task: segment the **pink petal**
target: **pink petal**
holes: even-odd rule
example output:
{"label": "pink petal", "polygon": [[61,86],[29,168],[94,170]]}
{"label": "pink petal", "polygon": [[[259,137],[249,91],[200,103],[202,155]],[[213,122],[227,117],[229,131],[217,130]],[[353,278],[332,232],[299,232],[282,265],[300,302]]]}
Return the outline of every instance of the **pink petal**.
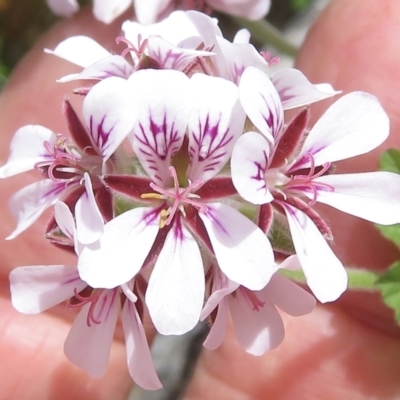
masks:
{"label": "pink petal", "polygon": [[226,298],[225,298],[219,303],[216,317],[212,324],[209,332],[203,344],[204,347],[210,350],[214,350],[218,348],[222,343],[224,339],[225,335],[228,318],[228,302]]}
{"label": "pink petal", "polygon": [[270,0],[207,0],[207,3],[213,8],[227,14],[240,16],[252,20],[259,20],[263,18],[268,13],[270,6]]}
{"label": "pink petal", "polygon": [[281,318],[279,314],[271,301],[267,296],[263,297],[258,293],[260,300],[263,300],[264,305],[255,311],[246,297],[238,290],[235,296],[229,296],[228,300],[231,313],[237,338],[242,348],[247,352],[253,355],[260,356],[266,352],[278,346],[282,341],[284,337],[284,326]]}
{"label": "pink petal", "polygon": [[34,314],[42,312],[74,296],[76,290],[78,293],[88,285],[81,280],[76,267],[59,265],[52,265],[50,266],[38,266],[18,267],[11,271],[10,276],[10,287],[12,302],[13,306],[20,312],[27,314]]}
{"label": "pink petal", "polygon": [[132,4],[132,0],[94,0],[93,9],[93,13],[96,18],[100,21],[108,24],[112,22],[125,11],[126,11],[131,4]]}
{"label": "pink petal", "polygon": [[83,105],[83,113],[86,125],[88,128],[94,147],[102,157],[104,164],[116,150],[132,129],[134,117],[132,111],[131,99],[132,93],[127,80],[116,77],[111,77],[100,82],[92,88],[85,98]]}
{"label": "pink petal", "polygon": [[6,164],[2,167],[0,167],[0,178],[6,178],[33,169],[36,163],[44,161],[51,161],[53,158],[48,152],[45,147],[45,142],[47,142],[51,145],[53,145],[57,138],[55,133],[45,127],[38,125],[27,125],[17,130],[10,144],[10,155]]}
{"label": "pink petal", "polygon": [[168,70],[154,70],[149,69],[136,72],[129,80],[132,94],[129,104],[130,110],[136,110],[133,114],[134,119],[132,139],[132,145],[135,152],[146,172],[156,184],[164,187],[170,184],[170,176],[168,168],[171,164],[171,160],[180,148],[183,142],[187,125],[187,121],[191,105],[191,97],[189,93],[189,80],[186,75],[178,71]]}
{"label": "pink petal", "polygon": [[154,325],[158,332],[165,335],[178,335],[186,333],[195,327],[199,320],[204,298],[205,282],[202,258],[197,243],[187,229],[182,226],[180,219],[177,219],[167,236],[150,277],[146,295],[146,302]]}
{"label": "pink petal", "polygon": [[342,97],[327,110],[311,130],[306,139],[296,164],[296,168],[310,167],[310,159],[308,154],[312,155],[316,166],[329,162],[345,159],[369,152],[385,141],[389,134],[389,121],[388,117],[375,96],[362,92],[352,92]]}
{"label": "pink petal", "polygon": [[254,67],[249,67],[243,72],[239,86],[239,96],[243,107],[247,115],[251,121],[260,131],[266,138],[272,142],[277,139],[281,132],[284,124],[282,104],[278,94],[273,84],[266,74]]}
{"label": "pink petal", "polygon": [[158,377],[154,367],[151,354],[143,326],[135,306],[131,301],[126,300],[122,312],[122,322],[124,333],[126,346],[128,369],[133,380],[144,389],[149,390],[156,390],[162,388],[162,385]]}
{"label": "pink petal", "polygon": [[5,239],[10,240],[14,238],[33,224],[41,215],[44,211],[46,209],[55,203],[65,191],[65,183],[56,183],[49,179],[46,179],[27,186],[23,188],[11,196],[9,203],[10,210],[17,221],[17,228]]}
{"label": "pink petal", "polygon": [[91,38],[84,36],[72,36],[59,43],[54,50],[45,49],[46,53],[52,54],[84,68],[91,66],[98,61],[111,56],[111,53],[104,48]]}
{"label": "pink petal", "polygon": [[267,140],[261,135],[255,132],[248,132],[240,137],[234,148],[231,161],[232,180],[236,189],[242,198],[254,204],[264,204],[272,201],[273,197],[267,186],[266,177],[268,169],[270,150]]}
{"label": "pink petal", "polygon": [[316,301],[314,297],[295,283],[277,273],[274,274],[266,288],[263,289],[268,296],[276,306],[291,316],[299,316],[310,313],[316,305]]}
{"label": "pink petal", "polygon": [[109,222],[104,227],[104,232],[98,242],[89,245],[84,248],[79,258],[78,267],[81,278],[87,282],[91,287],[98,288],[114,288],[129,281],[135,276],[142,266],[153,244],[159,229],[159,221],[158,214],[153,209],[141,207],[127,211]]}
{"label": "pink petal", "polygon": [[49,7],[54,14],[58,16],[65,17],[70,17],[74,14],[79,10],[79,5],[77,1],[75,0],[46,0],[47,3]]}
{"label": "pink petal", "polygon": [[240,284],[252,290],[259,290],[266,286],[274,271],[273,258],[273,254],[270,242],[264,233],[249,219],[236,210],[222,203],[207,203],[208,211],[204,213],[199,211],[199,215],[205,226],[214,250],[219,266],[224,274],[231,280]]}
{"label": "pink petal", "polygon": [[342,264],[332,251],[322,235],[311,219],[301,211],[295,208],[282,203],[282,205],[286,213],[296,252],[301,264],[306,277],[307,283],[310,288],[319,301],[323,303],[336,300],[346,289],[347,285],[347,274]]}
{"label": "pink petal", "polygon": [[77,230],[77,238],[79,242],[85,245],[93,243],[99,239],[104,230],[104,221],[96,202],[93,191],[91,180],[89,174],[85,172],[84,181],[86,190],[78,200],[75,206],[75,214]]}
{"label": "pink petal", "polygon": [[[378,224],[389,225],[400,222],[400,209],[399,205],[400,193],[400,175],[389,172],[380,171],[367,173],[328,175],[313,180],[318,184],[327,185],[334,188],[334,191],[324,190],[324,185],[318,190],[317,201],[331,206],[345,212]],[[312,194],[305,193],[307,196],[312,197]]]}
{"label": "pink petal", "polygon": [[283,108],[285,110],[308,105],[325,99],[341,93],[340,91],[335,91],[330,84],[324,84],[314,85],[310,83],[303,73],[296,69],[292,68],[286,68],[278,70],[271,79],[281,99]]}
{"label": "pink petal", "polygon": [[104,375],[107,369],[108,365],[112,341],[120,308],[120,300],[118,290],[106,291],[101,294],[93,312],[95,317],[100,323],[91,322],[90,327],[87,322],[88,315],[91,304],[89,303],[83,306],[73,324],[64,344],[64,351],[66,356],[71,362],[87,371],[92,377],[99,378]]}
{"label": "pink petal", "polygon": [[198,180],[207,181],[217,174],[224,166],[230,158],[233,147],[244,128],[245,115],[238,99],[238,91],[236,85],[221,78],[213,77],[201,74],[195,74],[191,79],[191,89],[194,94],[194,101],[188,124],[189,148],[190,165],[187,174],[192,183]]}

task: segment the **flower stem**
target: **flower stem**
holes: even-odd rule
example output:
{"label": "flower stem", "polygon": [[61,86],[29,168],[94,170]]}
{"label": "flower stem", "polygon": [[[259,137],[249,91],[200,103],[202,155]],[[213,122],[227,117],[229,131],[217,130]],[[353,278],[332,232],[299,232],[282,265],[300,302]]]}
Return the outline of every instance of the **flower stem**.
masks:
{"label": "flower stem", "polygon": [[241,26],[249,30],[253,38],[257,39],[263,44],[269,44],[275,47],[279,51],[288,55],[295,57],[297,53],[297,48],[287,40],[284,36],[281,31],[276,28],[266,20],[250,21],[240,17],[233,17],[233,20],[237,22]]}
{"label": "flower stem", "polygon": [[[348,276],[348,289],[359,290],[376,291],[380,290],[379,289],[376,284],[380,274],[374,272],[363,269],[357,268],[345,268]],[[280,273],[284,276],[298,283],[305,283],[306,281],[304,274],[301,270],[292,271],[290,270],[280,270]]]}

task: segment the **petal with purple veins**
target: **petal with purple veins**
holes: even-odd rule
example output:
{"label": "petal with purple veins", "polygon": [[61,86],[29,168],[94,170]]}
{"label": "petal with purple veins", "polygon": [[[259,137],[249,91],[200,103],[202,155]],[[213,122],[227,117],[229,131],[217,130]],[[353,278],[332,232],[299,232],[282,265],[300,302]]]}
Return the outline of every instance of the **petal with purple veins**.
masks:
{"label": "petal with purple veins", "polygon": [[129,107],[136,112],[132,113],[134,117],[133,131],[131,138],[134,151],[146,172],[156,184],[163,187],[169,186],[170,180],[169,168],[172,158],[178,151],[182,145],[187,125],[187,121],[191,105],[191,98],[195,96],[189,94],[189,78],[181,72],[172,70],[154,70],[148,69],[138,71],[129,78],[130,89],[132,94]]}
{"label": "petal with purple veins", "polygon": [[190,165],[187,174],[188,178],[193,182],[197,180],[207,181],[219,172],[230,158],[235,143],[243,131],[245,118],[245,114],[238,100],[238,91],[236,85],[221,78],[207,76],[202,74],[195,74],[191,79],[191,89],[194,99],[192,109],[189,118],[188,128]]}
{"label": "petal with purple veins", "polygon": [[264,204],[272,201],[273,197],[267,186],[266,177],[268,170],[270,148],[266,139],[261,135],[255,132],[249,132],[239,138],[233,151],[231,162],[232,180],[235,187],[242,198],[254,204]]}

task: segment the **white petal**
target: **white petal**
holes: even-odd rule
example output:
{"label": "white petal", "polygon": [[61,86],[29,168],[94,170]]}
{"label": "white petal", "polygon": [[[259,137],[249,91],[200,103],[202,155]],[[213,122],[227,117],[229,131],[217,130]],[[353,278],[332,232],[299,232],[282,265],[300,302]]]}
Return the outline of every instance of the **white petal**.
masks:
{"label": "white petal", "polygon": [[65,183],[56,183],[49,179],[46,179],[27,186],[23,188],[11,196],[9,203],[10,210],[17,221],[17,228],[5,239],[9,240],[14,238],[29,227],[40,217],[44,210],[54,204],[61,196],[65,190]]}
{"label": "white petal", "polygon": [[120,215],[105,225],[103,234],[98,242],[89,245],[84,248],[79,258],[78,267],[81,278],[94,288],[114,288],[129,281],[141,268],[153,244],[159,229],[159,221],[158,214],[152,208],[137,208],[128,211]]}
{"label": "white petal", "polygon": [[132,0],[94,0],[93,9],[93,14],[98,20],[107,24],[111,23],[115,19],[128,9],[128,7],[132,4]]}
{"label": "white petal", "polygon": [[174,225],[168,234],[150,277],[146,295],[146,302],[154,325],[158,332],[165,335],[179,335],[187,332],[194,328],[199,321],[200,315],[204,300],[205,282],[204,272],[202,259],[198,245],[190,233],[181,224],[181,220],[175,220]]}
{"label": "white petal", "polygon": [[286,313],[292,316],[299,316],[310,313],[316,305],[315,297],[306,291],[301,287],[292,281],[282,276],[278,272],[272,277],[270,282],[264,290],[265,292],[275,305]]}
{"label": "white petal", "polygon": [[54,210],[54,217],[56,221],[58,226],[61,230],[68,238],[73,239],[75,235],[75,221],[73,216],[68,206],[64,202],[58,201],[60,202],[55,203]]}
{"label": "white petal", "polygon": [[77,1],[75,0],[46,0],[47,3],[49,7],[54,14],[58,16],[65,17],[70,17],[74,14],[79,10],[79,5]]}
{"label": "white petal", "polygon": [[99,378],[104,375],[107,369],[114,332],[120,308],[120,300],[118,290],[104,291],[100,296],[93,312],[95,317],[100,323],[91,322],[90,327],[87,322],[89,310],[91,306],[91,303],[84,305],[74,322],[64,344],[64,351],[66,356],[71,362],[87,371],[92,377]]}
{"label": "white petal", "polygon": [[194,98],[193,106],[189,118],[188,128],[190,164],[187,175],[192,182],[199,180],[207,181],[217,174],[229,160],[233,147],[244,128],[245,115],[238,98],[238,91],[236,85],[221,78],[213,77],[202,74],[195,74],[191,79],[191,88]]}
{"label": "white petal", "polygon": [[283,111],[281,102],[279,95],[271,81],[265,73],[254,67],[248,67],[243,73],[239,85],[239,96],[243,107],[247,115],[253,123],[267,139],[273,142],[280,134],[283,128],[284,121],[283,116]]}
{"label": "white petal", "polygon": [[330,84],[324,84],[314,85],[310,83],[303,73],[296,69],[292,68],[285,68],[277,71],[271,79],[281,99],[283,108],[285,110],[307,105],[314,103],[341,93],[340,91],[335,91]]}
{"label": "white petal", "polygon": [[208,209],[207,213],[199,212],[199,215],[205,226],[210,239],[220,268],[228,278],[252,290],[258,290],[263,288],[269,281],[274,271],[273,258],[273,253],[270,242],[264,233],[249,219],[236,210],[224,204],[215,204],[207,204]]}
{"label": "white petal", "polygon": [[10,155],[5,165],[0,168],[0,178],[6,178],[33,169],[36,163],[44,161],[51,161],[53,158],[48,152],[45,147],[45,142],[47,142],[53,146],[57,138],[55,134],[51,130],[39,125],[27,125],[17,130],[11,142],[10,149]]}
{"label": "white petal", "polygon": [[134,109],[130,103],[132,94],[127,80],[117,77],[110,77],[97,84],[93,87],[85,98],[83,105],[83,113],[86,125],[88,128],[92,142],[95,148],[101,155],[104,163],[111,156],[126,137],[132,129],[134,117],[132,111]]}
{"label": "white petal", "polygon": [[132,145],[135,152],[146,172],[156,184],[164,187],[169,185],[171,179],[168,168],[171,164],[171,159],[175,155],[182,145],[187,125],[187,120],[191,105],[191,96],[189,96],[189,78],[181,72],[170,70],[158,70],[146,69],[134,73],[129,80],[132,94],[129,106],[134,117],[134,127],[132,137]]}
{"label": "white petal", "polygon": [[162,385],[158,377],[154,367],[151,354],[143,326],[135,306],[132,302],[126,300],[122,312],[122,323],[124,332],[127,356],[127,360],[129,372],[136,384],[147,390],[156,390],[162,388]]}
{"label": "white petal", "polygon": [[161,13],[162,14],[167,7],[172,1],[170,0],[154,0],[150,1],[146,0],[134,0],[136,18],[140,23],[145,25],[155,23]]}
{"label": "white petal", "polygon": [[264,204],[272,201],[273,197],[268,188],[265,176],[268,167],[270,150],[267,140],[261,135],[255,132],[248,132],[239,138],[234,148],[231,161],[232,180],[235,187],[242,198],[254,204]]}
{"label": "white petal", "polygon": [[90,66],[96,62],[112,55],[104,48],[91,38],[84,36],[72,36],[59,43],[54,50],[45,49],[45,53],[53,54],[72,63],[85,68]]}
{"label": "white petal", "polygon": [[[396,224],[400,222],[400,209],[399,205],[400,193],[400,175],[389,172],[380,171],[375,172],[352,174],[328,175],[315,179],[314,182],[334,187],[334,191],[324,190],[324,185],[318,192],[317,201],[327,204],[340,210],[375,223],[386,225]],[[312,197],[312,194],[305,193],[307,196]]]}
{"label": "white petal", "polygon": [[84,180],[86,190],[78,200],[75,206],[75,214],[77,230],[77,238],[79,242],[85,245],[97,241],[100,237],[104,230],[104,221],[96,202],[94,195],[91,181],[88,173],[85,173]]}
{"label": "white petal", "polygon": [[215,9],[231,15],[236,15],[252,20],[259,20],[263,18],[268,12],[270,7],[270,0],[207,0],[207,2],[211,7]]}
{"label": "white petal", "polygon": [[111,77],[118,77],[126,79],[131,75],[134,71],[133,67],[122,57],[118,55],[112,55],[102,59],[96,62],[92,65],[86,68],[81,72],[77,74],[73,74],[62,77],[57,81],[62,83],[67,82],[74,80],[82,80],[86,79],[93,80],[100,80],[105,79]]}
{"label": "white petal", "polygon": [[234,40],[233,38],[233,43],[250,43],[251,33],[246,29],[240,29],[235,35]]}
{"label": "white petal", "polygon": [[50,266],[40,266],[18,267],[11,271],[10,276],[10,288],[13,306],[20,312],[27,314],[34,314],[42,312],[74,296],[76,290],[78,293],[88,285],[81,280],[76,267],[59,265],[52,265]]}
{"label": "white petal", "polygon": [[319,301],[323,303],[336,300],[346,289],[347,285],[347,274],[341,262],[335,255],[314,223],[308,216],[301,211],[285,204],[282,204],[287,216],[290,229],[292,236],[295,249],[306,277],[307,283],[310,288]]}
{"label": "white petal", "polygon": [[302,168],[310,166],[310,160],[308,154],[312,155],[316,166],[326,163],[345,159],[369,152],[385,141],[389,134],[389,119],[376,97],[370,94],[362,92],[353,92],[344,96],[334,103],[323,115],[311,130],[306,139],[296,164],[296,168]]}
{"label": "white petal", "polygon": [[264,305],[257,310],[253,309],[250,303],[239,290],[235,296],[230,296],[228,300],[231,313],[237,338],[242,348],[247,352],[253,355],[260,356],[266,352],[278,346],[282,341],[284,337],[284,328],[282,320],[279,314],[271,301],[266,297],[259,299],[264,301]]}

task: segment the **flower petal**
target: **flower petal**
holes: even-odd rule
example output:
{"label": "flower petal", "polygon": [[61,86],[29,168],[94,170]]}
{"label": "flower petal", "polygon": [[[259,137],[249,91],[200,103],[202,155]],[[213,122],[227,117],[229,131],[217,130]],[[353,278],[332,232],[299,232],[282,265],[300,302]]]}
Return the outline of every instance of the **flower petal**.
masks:
{"label": "flower petal", "polygon": [[207,203],[208,212],[198,212],[205,226],[214,250],[219,266],[224,274],[231,280],[240,284],[252,290],[259,290],[266,286],[274,271],[273,254],[270,242],[264,233],[249,219],[236,210],[224,204],[218,203]]}
{"label": "flower petal", "polygon": [[127,356],[128,367],[130,375],[135,382],[144,389],[149,390],[156,390],[162,388],[162,385],[158,377],[154,367],[151,354],[143,326],[135,306],[131,301],[126,300],[122,312],[122,323],[124,332]]}
{"label": "flower petal", "polygon": [[311,130],[305,141],[295,166],[296,169],[310,167],[310,153],[313,157],[316,166],[322,165],[327,162],[331,162],[345,159],[369,152],[385,141],[389,134],[389,119],[376,97],[370,94],[362,92],[353,92],[344,96],[334,103],[323,115]]}
{"label": "flower petal", "polygon": [[85,122],[88,129],[94,146],[103,159],[103,164],[111,156],[126,137],[132,129],[134,117],[132,111],[132,106],[130,103],[132,95],[127,80],[117,77],[111,77],[102,81],[93,87],[85,98],[83,105],[83,113]]}
{"label": "flower petal", "polygon": [[149,2],[148,0],[134,0],[136,18],[140,23],[145,25],[154,23],[158,19],[159,15],[163,13],[172,2],[171,0],[153,0]]}
{"label": "flower petal", "polygon": [[259,20],[263,18],[268,12],[270,7],[270,0],[249,0],[245,1],[241,0],[207,0],[207,3],[213,8],[227,14],[240,16],[252,20]]}
{"label": "flower petal", "polygon": [[158,213],[152,209],[140,207],[126,212],[112,220],[104,226],[104,232],[98,242],[89,245],[84,248],[79,258],[78,267],[81,278],[87,282],[92,288],[114,288],[127,282],[135,276],[142,266],[153,244],[159,229],[159,224]]}
{"label": "flower petal", "polygon": [[79,242],[85,245],[93,243],[99,239],[104,230],[104,221],[96,202],[93,191],[91,180],[89,174],[85,172],[84,177],[85,186],[86,190],[78,200],[75,207],[75,214],[77,230],[77,238]]}
{"label": "flower petal", "polygon": [[266,288],[264,289],[269,297],[275,305],[286,313],[292,316],[301,316],[310,313],[316,305],[316,298],[313,296],[298,285],[278,273],[274,274]]}
{"label": "flower petal", "polygon": [[307,283],[310,288],[319,301],[323,303],[336,300],[346,289],[347,285],[347,274],[342,264],[333,252],[316,226],[310,218],[300,210],[283,203],[281,204],[286,213],[296,252],[306,277]]}
{"label": "flower petal", "polygon": [[10,155],[5,165],[0,168],[0,178],[4,178],[28,171],[34,168],[35,164],[44,161],[51,161],[54,157],[45,149],[45,143],[48,142],[51,146],[55,143],[57,138],[55,133],[45,127],[38,125],[27,125],[17,130],[11,142],[10,149]]}
{"label": "flower petal", "polygon": [[[112,341],[120,308],[120,300],[118,290],[110,291],[106,290],[101,293],[93,311],[91,303],[84,305],[74,322],[64,344],[64,351],[66,356],[72,363],[85,370],[93,377],[98,378],[104,375],[107,369],[108,365]],[[99,323],[94,323],[88,324],[88,313],[93,313],[93,315]]]}
{"label": "flower petal", "polygon": [[130,110],[135,110],[134,117],[134,125],[132,137],[132,145],[135,152],[146,172],[156,184],[164,187],[170,184],[170,176],[168,168],[171,164],[171,159],[175,155],[182,145],[187,125],[187,120],[191,105],[189,93],[189,80],[187,76],[179,71],[167,70],[154,70],[148,69],[139,71],[132,75],[129,81],[132,93],[129,105]]}
{"label": "flower petal", "polygon": [[47,3],[49,7],[54,14],[58,16],[65,17],[70,17],[74,14],[79,10],[79,5],[77,1],[75,0],[46,0]]}
{"label": "flower petal", "polygon": [[275,307],[271,301],[267,296],[263,296],[259,293],[260,300],[263,300],[264,304],[256,310],[252,308],[247,299],[239,289],[234,296],[229,296],[228,301],[232,317],[237,338],[242,348],[247,352],[253,355],[260,356],[266,352],[278,346],[282,341],[284,337],[284,326],[281,318]]}
{"label": "flower petal", "polygon": [[18,267],[11,271],[10,276],[10,287],[12,302],[13,306],[20,312],[27,314],[34,314],[42,312],[74,296],[76,290],[78,293],[88,285],[80,279],[76,266],[50,265],[52,266],[36,266]]}
{"label": "flower petal", "polygon": [[204,300],[205,282],[203,264],[199,248],[197,243],[187,229],[182,225],[180,219],[176,219],[172,228],[167,235],[164,245],[159,255],[150,277],[146,295],[146,302],[154,325],[158,332],[165,335],[178,335],[186,333],[196,326],[199,321],[200,315]]}
{"label": "flower petal", "polygon": [[228,312],[229,308],[227,299],[223,298],[219,304],[216,316],[213,322],[209,332],[203,344],[204,347],[210,350],[214,350],[218,348],[222,343],[224,339],[225,335],[228,318]]}
{"label": "flower petal", "polygon": [[268,188],[265,176],[268,169],[270,148],[266,139],[261,135],[255,132],[248,132],[240,137],[234,148],[231,161],[232,180],[236,189],[242,198],[254,204],[264,204],[272,201],[273,197]]}
{"label": "flower petal", "polygon": [[[382,171],[365,173],[329,175],[323,176],[314,180],[317,184],[321,184],[321,188],[318,190],[317,201],[331,206],[345,212],[378,224],[389,225],[400,222],[400,209],[399,205],[400,191],[400,175],[394,173]],[[334,190],[324,190],[326,186],[334,188]],[[304,193],[312,199],[312,193]]]}
{"label": "flower petal", "polygon": [[234,144],[243,131],[245,118],[245,114],[238,100],[238,91],[236,85],[221,78],[213,77],[201,74],[195,74],[191,79],[191,88],[194,98],[193,106],[189,118],[188,127],[190,164],[187,174],[191,181],[203,180],[207,181],[219,172],[230,158]]}
{"label": "flower petal", "polygon": [[112,0],[114,1],[106,0],[94,0],[93,9],[93,13],[96,19],[107,24],[112,22],[125,11],[126,11],[131,4],[132,4],[132,0]]}
{"label": "flower petal", "polygon": [[282,104],[279,95],[270,79],[265,73],[254,67],[248,67],[243,73],[239,85],[239,96],[243,107],[247,115],[253,123],[267,139],[273,142],[277,139],[283,129],[284,121]]}
{"label": "flower petal", "polygon": [[112,55],[94,40],[85,36],[72,36],[59,43],[54,50],[47,49],[43,50],[47,53],[52,54],[84,68],[88,67],[96,62]]}
{"label": "flower petal", "polygon": [[310,83],[303,73],[296,69],[292,68],[286,68],[278,70],[271,79],[281,99],[283,108],[285,110],[308,105],[325,99],[341,93],[340,91],[335,91],[330,84],[324,84],[314,85]]}
{"label": "flower petal", "polygon": [[65,190],[65,183],[56,183],[49,179],[46,179],[27,186],[21,189],[12,195],[9,201],[9,205],[11,212],[17,220],[17,228],[5,239],[10,240],[14,238],[29,227],[40,217],[44,210],[54,204],[61,196]]}

